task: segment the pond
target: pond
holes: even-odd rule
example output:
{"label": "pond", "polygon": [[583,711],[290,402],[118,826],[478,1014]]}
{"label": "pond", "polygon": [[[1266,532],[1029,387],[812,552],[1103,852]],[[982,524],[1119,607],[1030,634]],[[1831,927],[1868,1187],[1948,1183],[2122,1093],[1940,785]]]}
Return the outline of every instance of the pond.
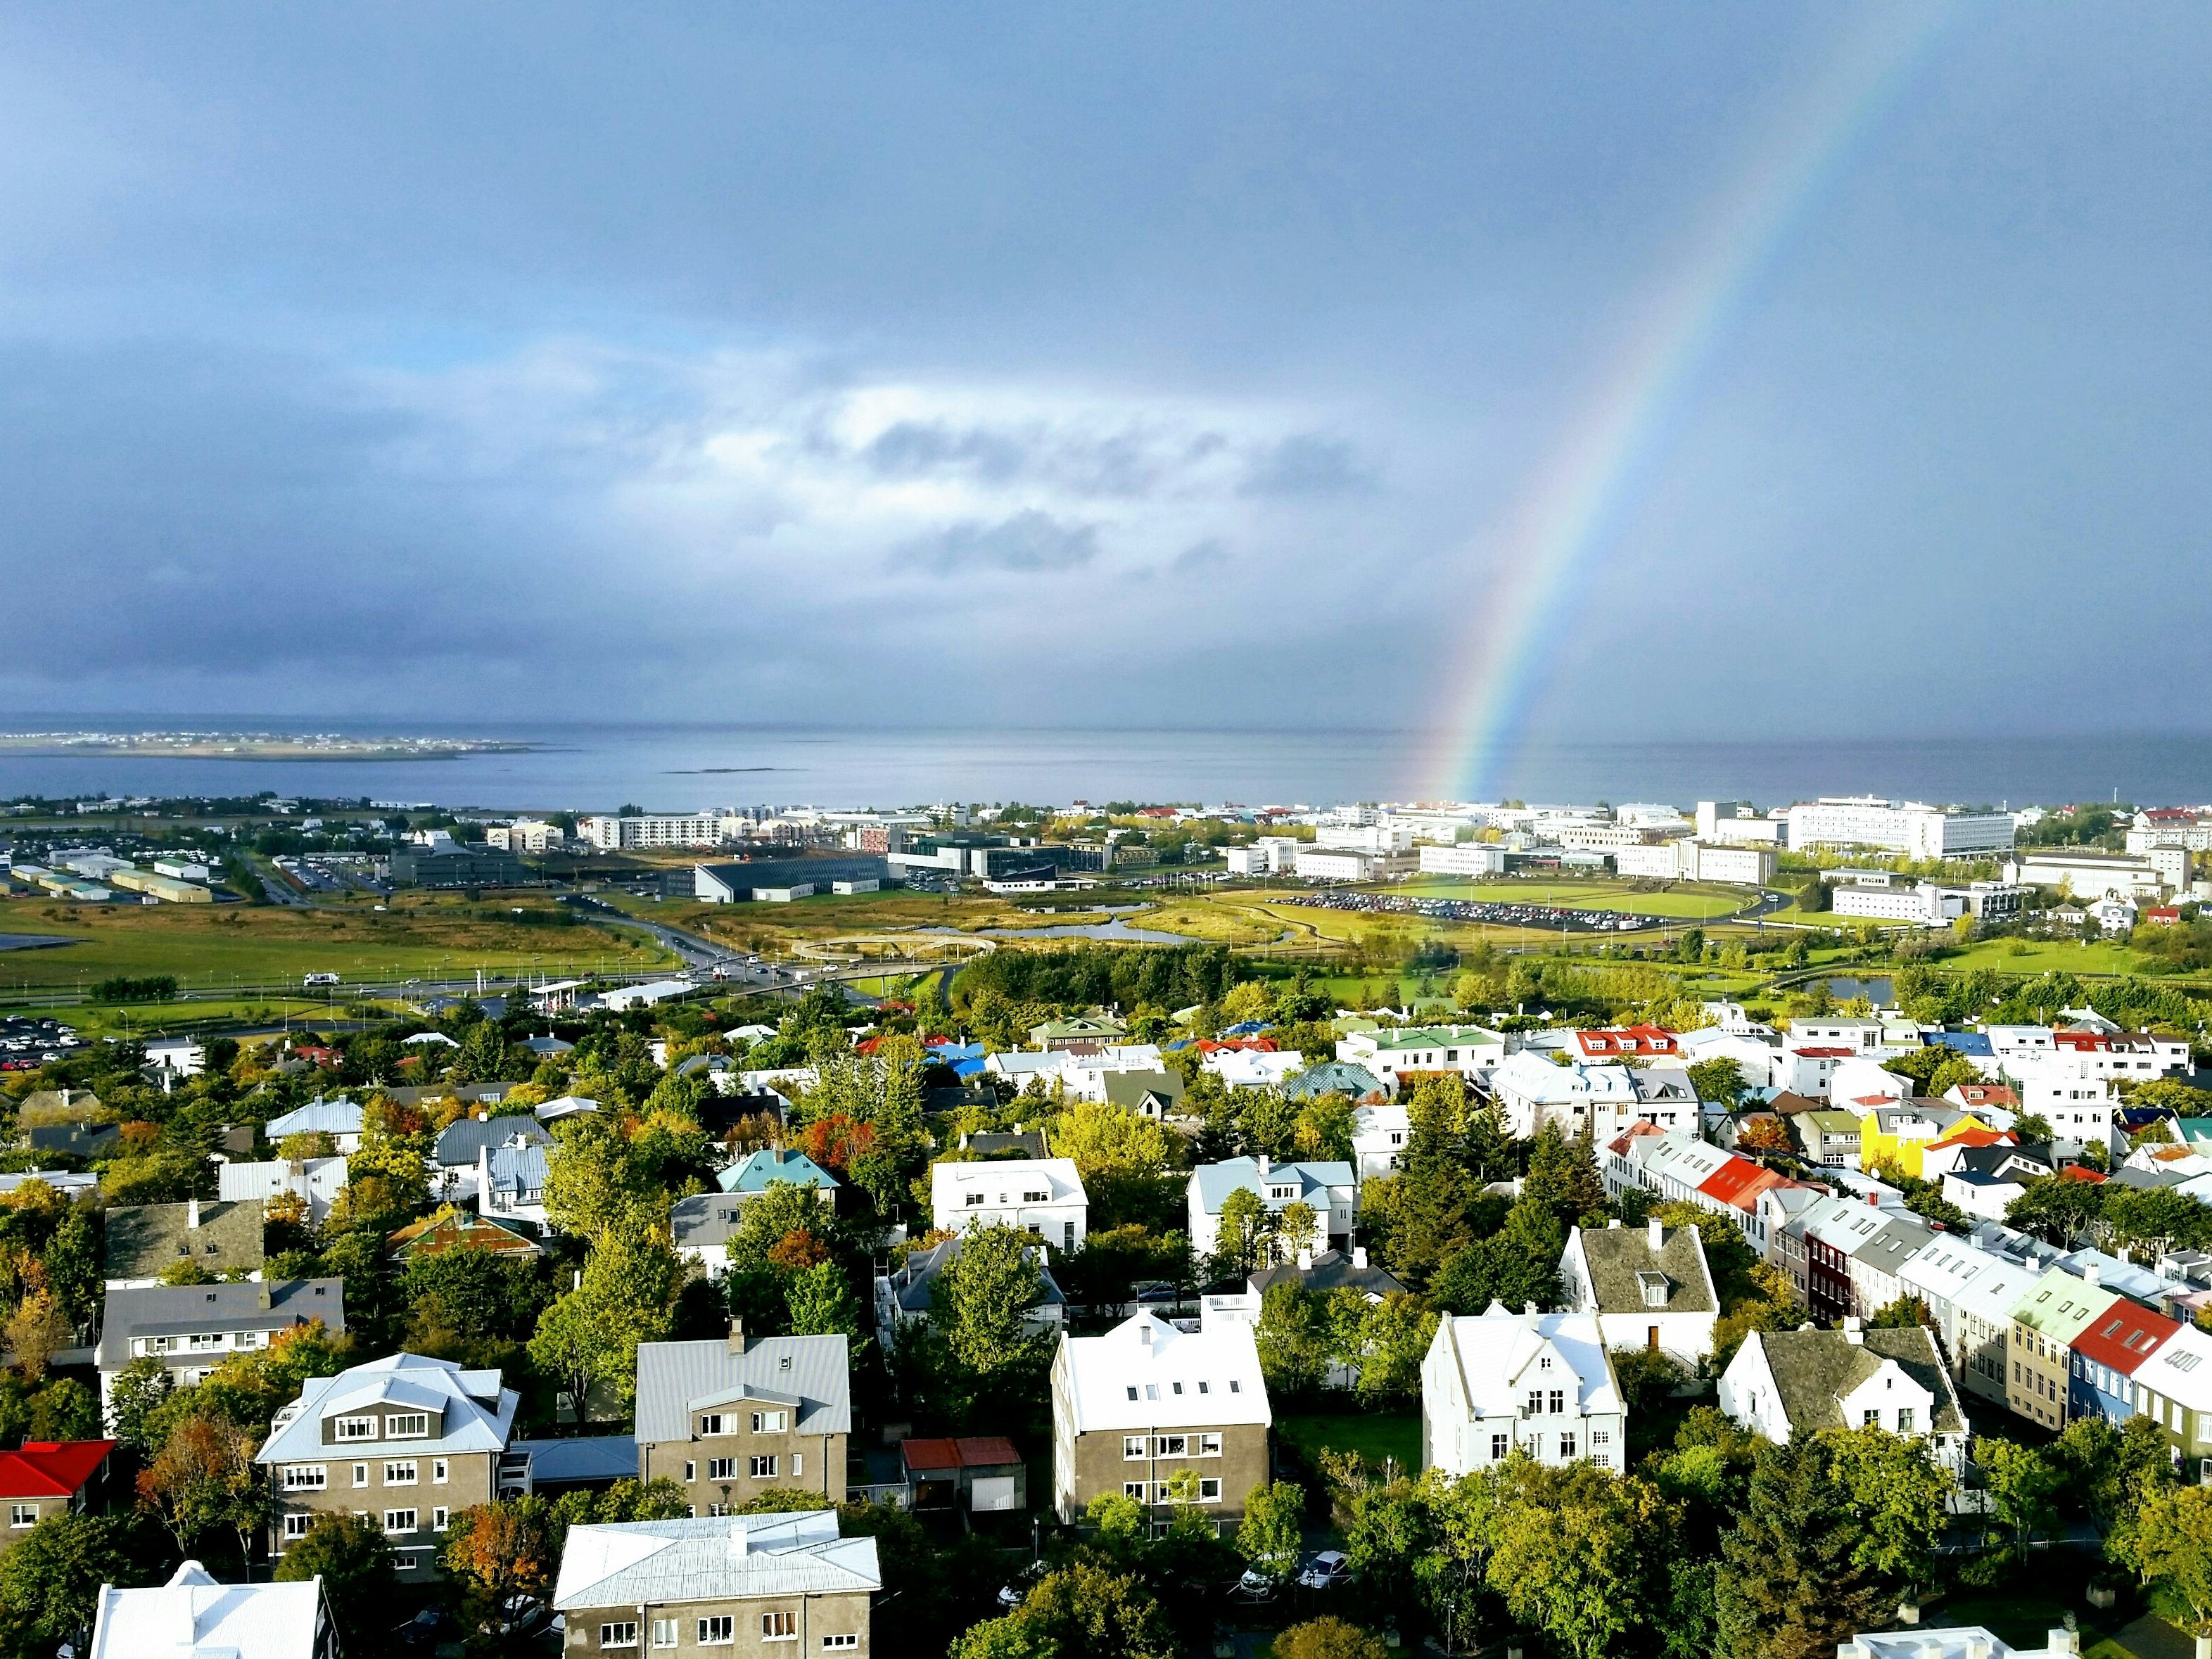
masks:
{"label": "pond", "polygon": [[1869,977],[1833,976],[1826,981],[1831,995],[1840,1002],[1863,996],[1875,1007],[1889,1006],[1893,998],[1893,981],[1888,975]]}

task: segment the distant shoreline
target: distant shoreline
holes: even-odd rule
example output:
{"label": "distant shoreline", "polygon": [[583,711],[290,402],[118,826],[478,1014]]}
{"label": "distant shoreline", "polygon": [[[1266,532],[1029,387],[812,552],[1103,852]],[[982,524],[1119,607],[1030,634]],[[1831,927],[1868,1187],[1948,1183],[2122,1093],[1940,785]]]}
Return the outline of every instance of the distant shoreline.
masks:
{"label": "distant shoreline", "polygon": [[507,740],[335,738],[319,742],[295,737],[216,736],[184,738],[161,734],[0,733],[0,758],[113,760],[118,758],[287,763],[373,763],[450,761],[478,755],[532,753],[545,746],[536,742]]}

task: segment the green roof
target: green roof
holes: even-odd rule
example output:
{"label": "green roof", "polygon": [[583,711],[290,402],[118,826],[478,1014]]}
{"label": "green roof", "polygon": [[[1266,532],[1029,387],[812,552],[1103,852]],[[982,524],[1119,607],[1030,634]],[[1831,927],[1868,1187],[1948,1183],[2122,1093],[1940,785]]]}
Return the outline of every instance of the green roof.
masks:
{"label": "green roof", "polygon": [[2120,1298],[2116,1291],[2091,1285],[2059,1267],[2048,1269],[2022,1296],[2011,1314],[2015,1321],[2063,1345],[2069,1345],[2098,1316]]}
{"label": "green roof", "polygon": [[1477,1026],[1455,1027],[1419,1027],[1374,1033],[1378,1048],[1389,1049],[1451,1046],[1469,1047],[1503,1044],[1501,1036]]}

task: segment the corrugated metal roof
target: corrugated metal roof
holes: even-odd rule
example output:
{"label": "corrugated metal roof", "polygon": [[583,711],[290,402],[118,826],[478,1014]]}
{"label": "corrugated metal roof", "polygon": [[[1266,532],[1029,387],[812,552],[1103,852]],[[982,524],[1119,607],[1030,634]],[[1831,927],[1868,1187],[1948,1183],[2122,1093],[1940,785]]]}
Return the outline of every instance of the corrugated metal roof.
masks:
{"label": "corrugated metal roof", "polygon": [[743,1354],[733,1352],[726,1339],[639,1345],[635,1439],[641,1444],[690,1439],[691,1403],[724,1396],[740,1388],[757,1389],[762,1398],[799,1401],[794,1431],[804,1434],[849,1433],[851,1425],[849,1352],[847,1339],[836,1335],[759,1337],[746,1341]]}
{"label": "corrugated metal roof", "polygon": [[561,1610],[842,1592],[871,1592],[882,1588],[874,1537],[841,1538],[834,1510],[796,1513],[747,1515],[574,1527],[568,1532],[552,1605]]}
{"label": "corrugated metal roof", "polygon": [[[502,1387],[497,1371],[466,1371],[453,1362],[403,1353],[352,1368],[334,1377],[308,1379],[298,1401],[284,1409],[255,1461],[263,1464],[503,1449],[507,1443],[520,1395]],[[324,1414],[360,1407],[386,1398],[411,1407],[428,1401],[444,1412],[445,1433],[435,1438],[325,1445],[319,1426]]]}

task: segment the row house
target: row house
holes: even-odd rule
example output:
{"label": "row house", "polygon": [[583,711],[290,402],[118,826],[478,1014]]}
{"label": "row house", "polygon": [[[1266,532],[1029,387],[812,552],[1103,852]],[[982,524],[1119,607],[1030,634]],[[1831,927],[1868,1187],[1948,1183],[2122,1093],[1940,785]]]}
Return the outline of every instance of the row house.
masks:
{"label": "row house", "polygon": [[2060,1267],[2049,1267],[2014,1308],[2008,1343],[2010,1366],[2006,1404],[2014,1412],[2056,1431],[2065,1426],[2073,1378],[2073,1342],[2120,1298],[2115,1291],[2083,1281]]}
{"label": "row house", "polygon": [[1948,1236],[1939,1236],[1904,1265],[1899,1273],[1907,1293],[1919,1297],[1938,1322],[1938,1333],[1954,1379],[1964,1392],[1996,1405],[2007,1404],[2008,1355],[2012,1310],[2035,1284],[2038,1275],[2005,1259]]}

